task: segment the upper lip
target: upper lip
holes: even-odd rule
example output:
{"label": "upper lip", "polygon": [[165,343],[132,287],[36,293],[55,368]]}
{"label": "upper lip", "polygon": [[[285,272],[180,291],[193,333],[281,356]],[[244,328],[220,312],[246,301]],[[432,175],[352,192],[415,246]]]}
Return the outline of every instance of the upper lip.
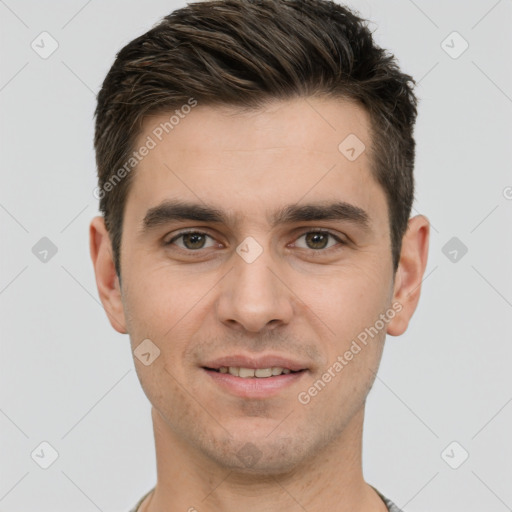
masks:
{"label": "upper lip", "polygon": [[263,369],[267,368],[278,367],[295,371],[304,370],[308,369],[307,364],[300,361],[291,359],[288,357],[272,354],[258,356],[242,355],[234,355],[221,357],[208,361],[202,365],[202,367],[214,369],[218,369],[221,367],[238,367],[254,369]]}

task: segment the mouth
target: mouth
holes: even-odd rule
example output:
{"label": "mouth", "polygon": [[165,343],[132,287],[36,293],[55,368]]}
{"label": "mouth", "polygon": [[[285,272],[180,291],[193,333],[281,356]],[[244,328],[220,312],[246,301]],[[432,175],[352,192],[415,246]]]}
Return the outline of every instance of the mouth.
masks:
{"label": "mouth", "polygon": [[288,368],[279,367],[277,366],[265,368],[250,368],[231,366],[222,366],[218,368],[203,367],[205,370],[212,371],[222,374],[228,374],[236,377],[245,378],[268,378],[306,371],[305,369],[297,370],[292,370]]}
{"label": "mouth", "polygon": [[280,357],[262,357],[255,359],[250,357],[239,356],[219,359],[208,363],[200,368],[208,375],[215,386],[224,392],[244,398],[269,398],[279,394],[303,378],[309,370],[305,364]]}

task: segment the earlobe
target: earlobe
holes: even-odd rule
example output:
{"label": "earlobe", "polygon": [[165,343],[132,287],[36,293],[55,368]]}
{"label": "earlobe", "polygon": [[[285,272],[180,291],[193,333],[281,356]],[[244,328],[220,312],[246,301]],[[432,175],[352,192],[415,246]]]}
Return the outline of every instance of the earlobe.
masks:
{"label": "earlobe", "polygon": [[101,301],[111,324],[114,329],[122,334],[127,334],[124,311],[118,277],[116,273],[113,259],[111,241],[103,217],[99,216],[93,218],[90,224],[89,233],[90,253],[93,264],[98,292]]}
{"label": "earlobe", "polygon": [[429,243],[430,227],[428,219],[421,214],[409,220],[407,231],[403,237],[400,260],[396,275],[392,303],[399,305],[396,309],[400,312],[388,323],[387,333],[393,336],[398,336],[404,333],[415,310],[419,300],[424,272],[427,264]]}

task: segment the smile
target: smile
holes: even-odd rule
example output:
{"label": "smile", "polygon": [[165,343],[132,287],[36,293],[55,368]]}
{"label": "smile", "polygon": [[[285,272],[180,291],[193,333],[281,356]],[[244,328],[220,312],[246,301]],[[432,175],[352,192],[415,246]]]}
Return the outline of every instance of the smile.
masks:
{"label": "smile", "polygon": [[277,367],[263,368],[259,369],[239,367],[233,366],[221,366],[219,369],[209,368],[208,369],[218,372],[222,374],[229,374],[237,377],[246,378],[267,378],[284,374],[297,373],[287,368]]}
{"label": "smile", "polygon": [[291,370],[283,367],[253,368],[230,366],[222,366],[217,369],[213,368],[203,367],[202,369],[216,389],[224,393],[241,398],[248,399],[269,399],[281,395],[289,388],[295,385],[301,387],[300,381],[309,371],[305,369],[299,370]]}

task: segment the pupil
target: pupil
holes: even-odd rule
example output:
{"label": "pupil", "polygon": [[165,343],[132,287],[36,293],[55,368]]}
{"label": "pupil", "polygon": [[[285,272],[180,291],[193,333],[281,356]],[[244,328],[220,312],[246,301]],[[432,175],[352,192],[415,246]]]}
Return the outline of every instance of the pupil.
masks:
{"label": "pupil", "polygon": [[325,234],[319,233],[313,233],[308,235],[307,236],[309,242],[313,239],[313,244],[314,246],[317,242],[318,244],[318,238],[323,239],[324,244],[320,243],[321,247],[314,247],[317,248],[324,248],[326,244],[324,243],[327,241],[327,237]]}
{"label": "pupil", "polygon": [[[195,239],[195,241],[192,241],[192,244],[193,248],[199,248],[201,247],[197,247],[196,243],[199,238],[200,242],[203,237],[203,235],[195,233],[190,233],[185,235],[185,240],[190,241],[191,239]],[[199,246],[201,246],[201,243],[199,243]]]}

